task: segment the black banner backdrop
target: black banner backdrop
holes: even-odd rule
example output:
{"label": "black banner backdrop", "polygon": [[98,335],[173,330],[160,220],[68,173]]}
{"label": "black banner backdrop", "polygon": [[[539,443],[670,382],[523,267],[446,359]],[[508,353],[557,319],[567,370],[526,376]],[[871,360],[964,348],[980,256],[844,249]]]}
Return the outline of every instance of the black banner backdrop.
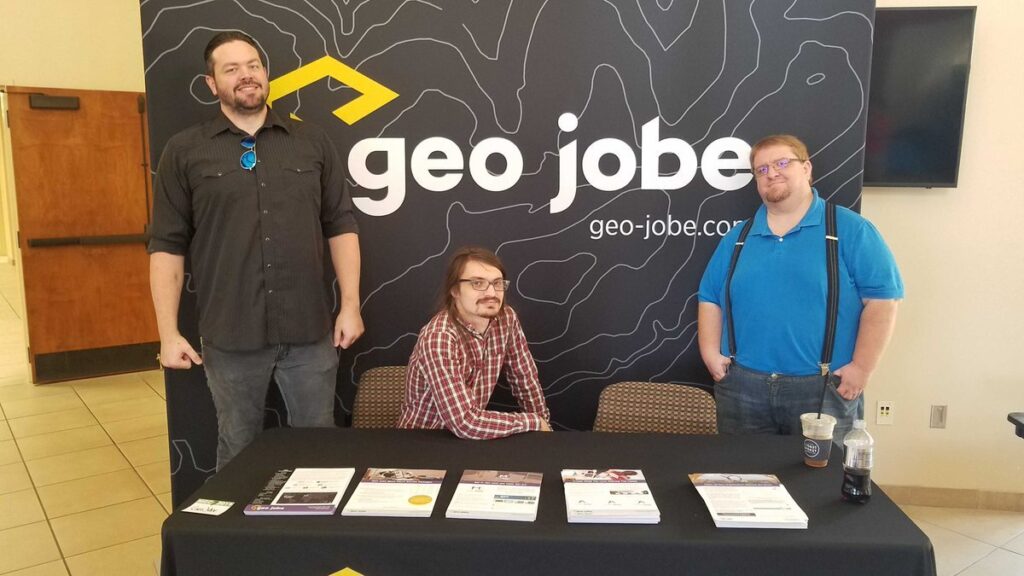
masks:
{"label": "black banner backdrop", "polygon": [[[202,54],[206,41],[219,30],[241,30],[255,37],[268,58],[275,109],[325,127],[350,165],[361,229],[364,336],[342,359],[336,405],[339,424],[345,421],[360,373],[373,366],[406,363],[420,327],[432,316],[446,259],[459,245],[474,244],[495,248],[510,272],[509,300],[521,315],[557,429],[589,429],[603,386],[630,379],[708,385],[696,344],[696,291],[703,268],[722,235],[759,205],[745,158],[750,144],[768,133],[791,132],[803,137],[812,151],[818,191],[842,205],[859,208],[874,5],[871,0],[571,0],[384,0],[354,2],[285,0],[265,2],[147,0],[141,4],[153,165],[171,134],[217,113],[217,103],[204,84]],[[173,496],[177,505],[213,472],[216,447],[215,415],[201,370],[166,372]],[[398,94],[382,107],[351,72],[331,64],[335,79],[304,67],[327,55]],[[181,328],[197,344],[195,295],[190,281],[182,298]],[[270,399],[268,426],[284,422],[283,404]],[[362,110],[344,122],[332,112],[349,103]],[[507,391],[498,390],[495,406],[515,405]]]}

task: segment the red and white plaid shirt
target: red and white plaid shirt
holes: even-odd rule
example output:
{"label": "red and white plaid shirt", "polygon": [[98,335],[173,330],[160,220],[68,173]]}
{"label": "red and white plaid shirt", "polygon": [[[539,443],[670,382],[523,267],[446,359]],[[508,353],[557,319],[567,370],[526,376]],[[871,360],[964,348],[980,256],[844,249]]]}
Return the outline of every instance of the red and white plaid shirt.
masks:
{"label": "red and white plaid shirt", "polygon": [[[405,396],[398,428],[448,429],[462,439],[490,439],[540,429],[549,416],[536,367],[517,315],[506,305],[482,335],[461,321],[452,319],[446,311],[440,312],[421,330],[408,364]],[[512,392],[524,413],[510,413],[486,410],[503,365]]]}

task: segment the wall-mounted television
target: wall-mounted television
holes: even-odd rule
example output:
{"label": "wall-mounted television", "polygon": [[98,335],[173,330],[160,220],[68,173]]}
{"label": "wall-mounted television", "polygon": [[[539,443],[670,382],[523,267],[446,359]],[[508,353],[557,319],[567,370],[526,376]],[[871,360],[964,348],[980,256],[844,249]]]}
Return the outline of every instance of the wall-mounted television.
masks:
{"label": "wall-mounted television", "polygon": [[880,8],[876,9],[865,154],[864,186],[889,187],[956,187],[957,183],[972,46],[976,7],[935,7],[931,8]]}

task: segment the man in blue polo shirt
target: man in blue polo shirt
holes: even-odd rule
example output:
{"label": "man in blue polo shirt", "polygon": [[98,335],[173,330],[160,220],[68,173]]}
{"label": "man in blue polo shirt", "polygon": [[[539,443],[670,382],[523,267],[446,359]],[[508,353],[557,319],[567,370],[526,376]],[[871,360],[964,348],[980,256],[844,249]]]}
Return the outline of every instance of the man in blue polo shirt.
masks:
{"label": "man in blue polo shirt", "polygon": [[[805,144],[791,135],[773,135],[760,140],[751,150],[751,164],[763,205],[757,211],[734,268],[728,302],[735,334],[735,350],[731,350],[725,293],[732,255],[742,227],[736,226],[721,241],[705,271],[699,290],[698,327],[701,356],[715,382],[719,432],[730,434],[772,433],[793,435],[800,432],[799,414],[818,410],[822,395],[822,368],[828,286],[825,241],[825,203],[811,185],[812,167]],[[825,391],[824,411],[838,418],[834,437],[840,442],[855,418],[863,418],[863,392],[890,339],[894,326],[898,301],[904,297],[903,283],[892,255],[877,229],[859,214],[837,206],[836,225],[838,239],[838,309],[830,379]]]}

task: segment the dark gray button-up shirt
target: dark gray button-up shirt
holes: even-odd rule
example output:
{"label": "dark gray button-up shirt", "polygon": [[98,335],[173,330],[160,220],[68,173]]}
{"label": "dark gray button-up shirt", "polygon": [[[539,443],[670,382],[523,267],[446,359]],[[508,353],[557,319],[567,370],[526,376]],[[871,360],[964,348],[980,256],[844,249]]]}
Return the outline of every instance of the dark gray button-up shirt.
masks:
{"label": "dark gray button-up shirt", "polygon": [[332,328],[331,305],[325,291],[325,238],[358,231],[342,163],[334,146],[323,130],[310,124],[282,118],[270,110],[265,123],[255,136],[258,162],[250,172],[240,166],[244,133],[222,115],[177,134],[168,141],[160,161],[155,182],[154,212],[148,251],[190,256],[194,290],[198,297],[200,333],[209,344],[228,350],[251,350],[275,344],[309,343],[322,339]]}

